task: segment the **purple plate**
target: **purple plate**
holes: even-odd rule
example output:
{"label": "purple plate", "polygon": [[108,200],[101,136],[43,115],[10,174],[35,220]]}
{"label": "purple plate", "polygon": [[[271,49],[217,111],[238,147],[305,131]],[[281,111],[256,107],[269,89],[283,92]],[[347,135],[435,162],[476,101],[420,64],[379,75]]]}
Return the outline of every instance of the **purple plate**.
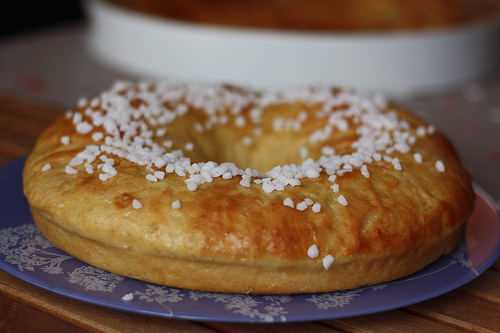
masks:
{"label": "purple plate", "polygon": [[[53,247],[36,229],[22,191],[22,171],[24,160],[19,160],[0,168],[0,210],[2,214],[0,225],[0,268],[18,278],[34,285],[67,297],[98,305],[120,310],[162,317],[209,321],[230,322],[288,322],[326,320],[369,314],[398,308],[436,297],[470,282],[494,263],[500,251],[500,224],[494,203],[483,190],[476,188],[477,202],[473,215],[468,223],[465,238],[455,252],[440,259],[417,273],[405,278],[386,283],[348,291],[284,296],[257,296],[200,292],[155,285],[109,273],[88,265]],[[128,302],[122,299],[127,294],[132,295]]]}

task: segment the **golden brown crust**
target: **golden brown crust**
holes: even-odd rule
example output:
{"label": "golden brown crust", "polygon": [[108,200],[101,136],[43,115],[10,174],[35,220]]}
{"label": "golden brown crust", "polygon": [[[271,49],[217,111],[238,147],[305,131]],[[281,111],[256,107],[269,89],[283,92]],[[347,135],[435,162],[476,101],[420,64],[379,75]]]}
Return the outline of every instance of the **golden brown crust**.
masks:
{"label": "golden brown crust", "polygon": [[[215,179],[212,183],[203,185],[194,193],[187,190],[183,178],[172,174],[164,182],[152,183],[144,181],[144,169],[123,159],[116,159],[121,173],[105,182],[84,173],[69,176],[63,169],[74,155],[92,141],[89,136],[76,135],[71,122],[61,118],[42,134],[27,162],[24,172],[24,189],[39,229],[55,244],[76,257],[113,272],[173,286],[216,291],[264,293],[289,293],[337,290],[394,279],[414,272],[452,249],[458,241],[462,227],[472,211],[474,196],[470,178],[447,139],[439,133],[419,139],[413,148],[424,156],[423,164],[414,163],[413,154],[398,154],[405,170],[399,172],[383,161],[370,164],[370,178],[365,178],[358,171],[339,177],[338,182],[349,202],[347,207],[339,205],[324,174],[318,179],[304,180],[302,186],[285,189],[281,192],[266,193],[253,184],[249,189],[239,185],[239,179]],[[204,148],[190,156],[196,160],[214,156],[261,169],[297,160],[297,149],[323,120],[310,116],[300,132],[265,132],[251,148],[237,143],[250,129],[223,127],[211,133],[198,133],[186,129],[194,120],[186,116],[169,126],[168,132],[181,142],[194,141]],[[322,203],[321,213],[303,212],[283,206],[285,196],[300,200],[305,196]],[[311,260],[306,254],[308,247],[314,242],[322,252],[334,255],[336,260],[330,270],[323,270],[320,257]],[[355,136],[354,130],[332,134],[329,143],[339,151],[348,150]],[[263,122],[272,115],[297,113],[298,105],[275,106],[266,112]],[[393,110],[415,127],[424,124],[421,120],[400,109]],[[438,158],[446,164],[446,172],[440,174],[433,165]],[[59,144],[62,135],[71,135],[72,141],[67,147]],[[132,199],[139,199],[145,208],[137,210],[131,207]],[[182,209],[172,209],[170,203],[175,199],[182,201]],[[42,165],[49,162],[53,169],[49,172],[41,172]],[[311,150],[312,155],[320,155],[318,147]],[[236,142],[232,146],[223,146],[221,142]],[[316,107],[309,107],[308,112],[314,113]],[[225,284],[213,283],[223,279]]]}
{"label": "golden brown crust", "polygon": [[317,292],[350,289],[357,287],[396,279],[413,273],[437,259],[442,255],[451,252],[462,236],[463,227],[455,228],[451,233],[436,241],[398,255],[378,258],[364,258],[335,265],[327,272],[318,266],[306,268],[290,266],[277,268],[273,266],[263,267],[244,264],[228,265],[206,261],[202,262],[161,256],[147,255],[113,247],[88,239],[67,231],[56,224],[52,223],[41,214],[34,210],[33,216],[40,231],[57,246],[65,250],[70,254],[97,267],[119,274],[155,283],[197,290],[237,293],[259,293],[272,294]]}

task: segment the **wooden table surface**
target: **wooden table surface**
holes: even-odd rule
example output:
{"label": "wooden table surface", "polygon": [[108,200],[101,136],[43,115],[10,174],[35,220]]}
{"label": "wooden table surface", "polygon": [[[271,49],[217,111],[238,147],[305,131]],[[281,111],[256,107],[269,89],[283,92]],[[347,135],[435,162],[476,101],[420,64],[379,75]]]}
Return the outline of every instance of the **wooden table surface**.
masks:
{"label": "wooden table surface", "polygon": [[[215,332],[323,332],[327,333],[344,332],[500,332],[500,260],[493,268],[471,283],[444,296],[399,310],[361,317],[331,321],[296,324],[253,325],[233,324],[225,324],[162,319],[124,313],[64,298],[27,284],[0,271],[0,332],[12,333],[23,332],[123,332],[139,333],[144,332],[204,333]],[[14,97],[0,96],[0,165],[28,153],[39,133],[60,113],[57,107],[43,106],[20,100]]]}

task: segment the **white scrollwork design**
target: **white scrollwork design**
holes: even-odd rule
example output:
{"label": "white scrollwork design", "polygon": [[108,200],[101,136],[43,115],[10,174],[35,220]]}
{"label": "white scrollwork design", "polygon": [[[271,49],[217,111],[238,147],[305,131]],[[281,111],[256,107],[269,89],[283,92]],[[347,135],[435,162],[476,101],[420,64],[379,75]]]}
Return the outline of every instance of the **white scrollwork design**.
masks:
{"label": "white scrollwork design", "polygon": [[0,252],[4,257],[6,262],[10,264],[15,265],[18,270],[23,271],[35,271],[35,269],[39,269],[49,274],[63,274],[62,263],[73,258],[56,250],[37,230],[33,224],[25,224],[20,226],[7,228],[0,230]]}
{"label": "white scrollwork design", "polygon": [[239,314],[254,319],[258,319],[265,322],[286,321],[288,312],[284,306],[284,304],[292,302],[292,298],[288,296],[265,296],[261,298],[249,296],[250,295],[235,295],[215,293],[190,292],[190,300],[197,301],[201,299],[208,299],[212,300],[216,303],[223,303],[226,310],[236,314]]}
{"label": "white scrollwork design", "polygon": [[124,278],[90,266],[81,266],[68,273],[68,281],[73,284],[76,284],[82,287],[86,290],[93,291],[107,292],[108,293],[112,292],[119,283],[124,280]]}

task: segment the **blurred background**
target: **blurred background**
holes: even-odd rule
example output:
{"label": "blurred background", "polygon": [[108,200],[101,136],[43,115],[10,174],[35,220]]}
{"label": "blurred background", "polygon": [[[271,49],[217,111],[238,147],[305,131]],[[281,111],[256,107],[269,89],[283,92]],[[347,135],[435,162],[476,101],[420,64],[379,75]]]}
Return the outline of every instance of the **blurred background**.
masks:
{"label": "blurred background", "polygon": [[30,90],[17,89],[16,83],[29,81],[34,87],[37,78],[50,76],[50,81],[44,82],[44,96],[66,104],[77,98],[76,92],[95,94],[117,76],[124,78],[170,78],[197,81],[222,81],[273,89],[291,86],[322,83],[350,86],[362,90],[384,92],[397,97],[439,93],[462,87],[472,81],[493,76],[500,64],[499,24],[500,0],[317,0],[313,1],[295,0],[88,0],[84,1],[67,1],[56,7],[34,2],[27,11],[23,2],[15,3],[10,10],[2,12],[0,39],[5,46],[0,56],[0,69],[4,79],[0,81],[0,88],[12,89],[19,94],[30,94]]}
{"label": "blurred background", "polygon": [[268,88],[314,83],[344,84],[363,90],[379,90],[387,93],[438,127],[450,137],[477,181],[498,199],[500,195],[500,178],[497,171],[500,167],[500,77],[498,69],[500,59],[499,0],[363,0],[350,1],[334,0],[251,0],[247,1],[227,0],[89,0],[85,1],[65,1],[50,6],[45,2],[30,2],[28,11],[26,2],[15,2],[0,14],[0,104],[9,106],[0,109],[0,151],[15,156],[26,154],[40,131],[62,111],[74,104],[79,97],[96,95],[117,79],[176,78],[199,81],[227,81]]}
{"label": "blurred background", "polygon": [[[329,83],[347,85],[363,90],[382,91],[433,124],[450,138],[474,179],[500,205],[500,45],[499,0],[82,0],[63,1],[10,1],[0,12],[0,168],[28,154],[41,132],[66,110],[74,106],[80,97],[93,97],[121,79],[177,78],[199,81],[227,81],[271,88],[313,83]],[[498,261],[497,272],[491,271],[476,285],[452,294],[448,302],[428,303],[418,310],[401,311],[381,320],[369,319],[359,327],[383,331],[387,322],[387,329],[398,330],[421,327],[432,329],[498,331]],[[111,313],[43,295],[31,288],[0,276],[3,291],[0,297],[0,332],[81,332],[60,320],[47,320],[48,313],[71,318],[71,322],[85,323],[88,318],[95,318],[88,327],[99,324],[99,330],[114,321],[132,331],[135,318],[129,315],[121,322]],[[11,284],[19,303],[8,303],[4,298],[5,284]],[[53,304],[42,312],[30,306],[22,310],[23,298],[43,309],[44,304]],[[189,327],[169,321],[174,324],[173,329],[187,332]],[[345,322],[343,327],[353,331],[356,324]],[[156,327],[151,318],[147,318],[148,327]],[[9,224],[10,216],[1,216]],[[207,327],[197,326],[197,332]]]}
{"label": "blurred background", "polygon": [[43,29],[47,29],[62,24],[68,24],[82,20],[84,16],[82,5],[79,1],[70,0],[72,1],[64,1],[54,6],[47,6],[47,3],[37,1],[29,3],[29,10],[27,10],[27,3],[20,1],[12,2],[9,6],[9,10],[4,10],[0,12],[0,38],[7,38],[15,36],[24,33],[28,33]]}

